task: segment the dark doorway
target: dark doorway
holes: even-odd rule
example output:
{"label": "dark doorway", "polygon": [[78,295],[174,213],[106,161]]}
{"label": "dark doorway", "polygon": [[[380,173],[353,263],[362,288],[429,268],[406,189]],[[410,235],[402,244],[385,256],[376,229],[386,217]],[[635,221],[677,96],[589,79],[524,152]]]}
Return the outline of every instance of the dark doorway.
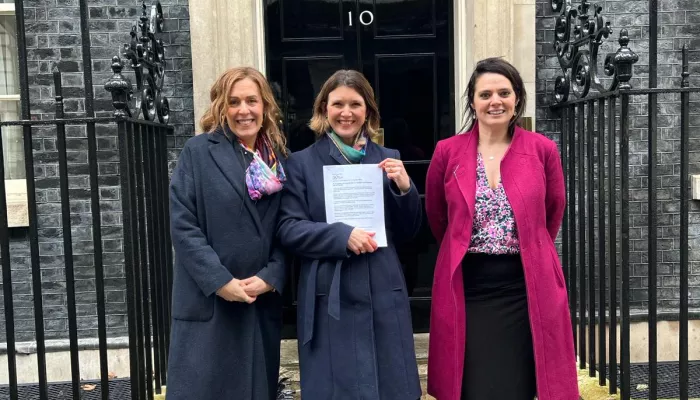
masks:
{"label": "dark doorway", "polygon": [[[283,115],[283,125],[292,151],[302,150],[316,140],[308,126],[314,99],[324,81],[338,69],[355,69],[363,72],[374,88],[379,105],[385,146],[399,150],[409,173],[422,195],[428,166],[437,141],[454,134],[454,105],[452,0],[265,0],[267,76],[277,93]],[[429,313],[433,271],[437,248],[425,221],[417,238],[399,249],[411,300],[415,332],[428,331]],[[295,269],[291,278],[285,323],[293,326],[297,275]]]}

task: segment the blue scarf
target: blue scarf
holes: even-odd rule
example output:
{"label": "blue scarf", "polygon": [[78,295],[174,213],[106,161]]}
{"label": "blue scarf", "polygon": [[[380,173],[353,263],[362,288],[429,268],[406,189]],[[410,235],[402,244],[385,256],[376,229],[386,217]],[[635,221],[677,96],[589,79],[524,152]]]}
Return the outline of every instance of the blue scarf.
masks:
{"label": "blue scarf", "polygon": [[358,135],[353,146],[346,145],[336,133],[332,130],[327,133],[328,135],[341,153],[350,163],[356,164],[361,162],[366,153],[367,136],[364,131],[358,134]]}

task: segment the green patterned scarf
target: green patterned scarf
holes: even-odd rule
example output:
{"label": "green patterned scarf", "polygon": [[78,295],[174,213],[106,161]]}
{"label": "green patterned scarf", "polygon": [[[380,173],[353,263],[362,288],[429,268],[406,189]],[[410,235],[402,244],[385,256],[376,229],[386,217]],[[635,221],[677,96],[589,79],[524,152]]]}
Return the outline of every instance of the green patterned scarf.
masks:
{"label": "green patterned scarf", "polygon": [[357,137],[353,146],[346,145],[338,135],[332,130],[327,133],[328,135],[341,153],[350,163],[356,164],[361,162],[366,153],[367,136],[364,131],[360,132]]}

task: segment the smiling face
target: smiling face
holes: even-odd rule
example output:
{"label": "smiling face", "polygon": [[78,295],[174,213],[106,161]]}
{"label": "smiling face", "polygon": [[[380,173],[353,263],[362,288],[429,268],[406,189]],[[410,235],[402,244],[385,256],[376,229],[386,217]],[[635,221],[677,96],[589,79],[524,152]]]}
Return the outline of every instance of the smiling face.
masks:
{"label": "smiling face", "polygon": [[492,128],[500,128],[507,127],[514,115],[518,99],[515,94],[513,87],[509,79],[502,75],[494,73],[483,73],[476,81],[473,101],[471,105],[475,112],[476,118],[481,126]]}
{"label": "smiling face", "polygon": [[326,114],[331,127],[334,131],[346,144],[350,144],[362,127],[366,120],[367,108],[364,99],[358,92],[351,88],[346,86],[340,86],[329,93],[326,108]]}
{"label": "smiling face", "polygon": [[263,102],[259,88],[255,82],[248,78],[244,78],[234,84],[229,96],[229,106],[227,112],[227,118],[229,125],[236,136],[240,138],[248,147],[253,147],[258,133],[263,125],[264,109]]}

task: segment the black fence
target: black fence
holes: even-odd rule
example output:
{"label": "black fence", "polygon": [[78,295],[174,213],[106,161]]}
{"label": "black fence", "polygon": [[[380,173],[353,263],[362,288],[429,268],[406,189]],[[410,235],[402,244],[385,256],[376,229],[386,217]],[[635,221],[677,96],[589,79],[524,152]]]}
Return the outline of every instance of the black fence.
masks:
{"label": "black fence", "polygon": [[[1,122],[0,129],[20,125],[24,129],[29,219],[29,233],[32,262],[32,290],[34,297],[35,334],[39,383],[18,386],[16,364],[10,243],[7,213],[0,213],[0,247],[6,332],[9,386],[0,386],[0,393],[15,399],[27,398],[31,394],[47,400],[52,388],[46,377],[46,357],[42,295],[42,273],[39,252],[37,217],[33,170],[35,166],[31,145],[33,127],[49,125],[55,127],[61,199],[63,246],[72,379],[69,398],[84,398],[88,391],[105,399],[111,398],[109,388],[108,351],[105,304],[105,279],[101,233],[100,188],[98,181],[98,158],[96,127],[113,124],[118,126],[119,156],[123,221],[123,241],[125,281],[127,294],[130,376],[130,392],[133,399],[151,398],[166,383],[167,353],[169,334],[172,257],[168,213],[168,174],[166,158],[166,137],[172,133],[171,126],[127,118],[97,118],[63,119],[58,111],[56,120]],[[87,131],[90,189],[89,193],[94,263],[95,299],[97,306],[100,372],[101,380],[94,385],[85,386],[80,374],[78,329],[71,231],[71,198],[83,200],[87,196],[68,187],[70,177],[65,126],[83,126]],[[6,210],[5,187],[0,184],[0,209]],[[4,174],[2,148],[0,143],[0,176]],[[57,98],[57,110],[63,106]]]}
{"label": "black fence", "polygon": [[[618,51],[607,55],[599,74],[598,52],[603,42],[613,31],[601,16],[602,8],[584,1],[578,7],[564,6],[563,1],[552,2],[552,10],[562,14],[556,18],[555,47],[564,75],[557,78],[552,109],[561,117],[561,153],[567,188],[567,207],[563,225],[562,260],[569,291],[571,316],[580,369],[588,369],[591,377],[598,375],[600,386],[608,385],[610,394],[621,392],[622,399],[638,398],[651,399],[700,397],[700,361],[689,360],[689,251],[690,179],[689,168],[691,103],[691,94],[700,92],[700,88],[689,86],[688,47],[683,47],[679,88],[657,88],[657,2],[649,1],[650,34],[649,43],[649,88],[633,89],[630,84],[633,68],[639,57],[628,47],[629,37],[625,28],[620,33]],[[665,170],[661,181],[659,153],[659,99],[680,113],[680,126],[670,131],[674,141],[681,142],[678,149],[664,141],[664,147],[680,153],[679,162],[664,160]],[[667,305],[659,311],[659,269],[662,263],[659,231],[677,244],[662,250],[677,266],[677,307]],[[631,243],[642,243],[647,254],[646,264],[647,299],[631,313]],[[659,340],[670,340],[665,336],[659,337],[658,325],[662,318],[678,322],[678,351],[676,361],[658,362]],[[632,363],[631,347],[642,338],[631,337],[630,327],[635,321],[648,322],[648,362]],[[642,132],[636,143],[647,142],[646,155],[633,171],[630,165],[630,132]],[[663,198],[664,206],[671,210],[671,217],[663,221],[669,228],[661,230],[660,199],[658,193],[661,184],[679,186],[672,196]],[[646,223],[647,241],[631,240],[631,221],[636,229]],[[629,190],[632,178],[646,181],[646,192]],[[633,127],[633,112],[646,117],[646,123]],[[645,201],[635,215],[631,220],[630,207]]]}
{"label": "black fence", "polygon": [[122,197],[123,195],[124,249],[127,286],[130,363],[132,399],[152,398],[153,393],[160,393],[162,385],[166,384],[167,352],[169,347],[170,311],[172,284],[172,244],[170,238],[168,188],[169,178],[167,166],[166,136],[172,135],[172,127],[140,120],[124,119],[118,121]]}
{"label": "black fence", "polygon": [[[169,230],[167,140],[174,130],[168,124],[169,111],[167,99],[161,94],[164,76],[163,44],[157,37],[164,23],[160,3],[148,8],[142,3],[143,12],[131,33],[131,42],[125,45],[122,53],[130,62],[136,82],[135,95],[130,81],[122,75],[123,64],[119,57],[113,57],[113,75],[104,86],[111,94],[115,110],[112,117],[95,117],[87,1],[80,0],[83,71],[85,98],[85,117],[65,118],[60,72],[54,68],[55,119],[31,120],[23,2],[14,2],[16,7],[21,97],[21,120],[0,122],[0,135],[15,127],[20,127],[23,139],[28,218],[27,237],[31,263],[31,293],[38,383],[18,384],[15,300],[12,269],[11,232],[8,223],[5,184],[0,184],[0,253],[2,272],[2,291],[7,353],[8,384],[0,386],[0,398],[77,399],[152,399],[166,383],[172,277],[172,247]],[[56,188],[60,195],[60,226],[54,236],[62,238],[62,269],[65,280],[65,307],[67,318],[71,382],[49,382],[47,375],[47,348],[44,286],[51,278],[42,267],[39,236],[41,214],[38,210],[36,171],[49,164],[57,164]],[[104,221],[110,217],[124,225],[110,235],[121,240],[120,255],[123,259],[126,311],[128,321],[129,375],[128,379],[116,379],[110,376],[108,357],[106,282],[115,278],[106,274],[105,261]],[[96,312],[100,379],[95,381],[81,380],[80,358],[85,345],[79,337],[81,318],[76,293],[76,275],[79,268],[84,275],[86,267],[94,284],[94,301]],[[89,230],[89,261],[84,254],[74,255],[73,229],[78,225]],[[55,150],[35,157],[35,135],[41,131],[41,138],[56,142]],[[110,196],[120,200],[108,215],[101,209],[105,185],[117,191]],[[67,149],[69,141],[77,140],[66,132],[84,132],[87,144],[84,152]],[[88,189],[70,186],[73,179],[88,179]],[[114,141],[116,149],[109,151],[100,150],[100,140],[108,144]],[[0,178],[5,176],[2,143],[0,140]],[[118,170],[104,173],[105,162],[118,166]]]}

